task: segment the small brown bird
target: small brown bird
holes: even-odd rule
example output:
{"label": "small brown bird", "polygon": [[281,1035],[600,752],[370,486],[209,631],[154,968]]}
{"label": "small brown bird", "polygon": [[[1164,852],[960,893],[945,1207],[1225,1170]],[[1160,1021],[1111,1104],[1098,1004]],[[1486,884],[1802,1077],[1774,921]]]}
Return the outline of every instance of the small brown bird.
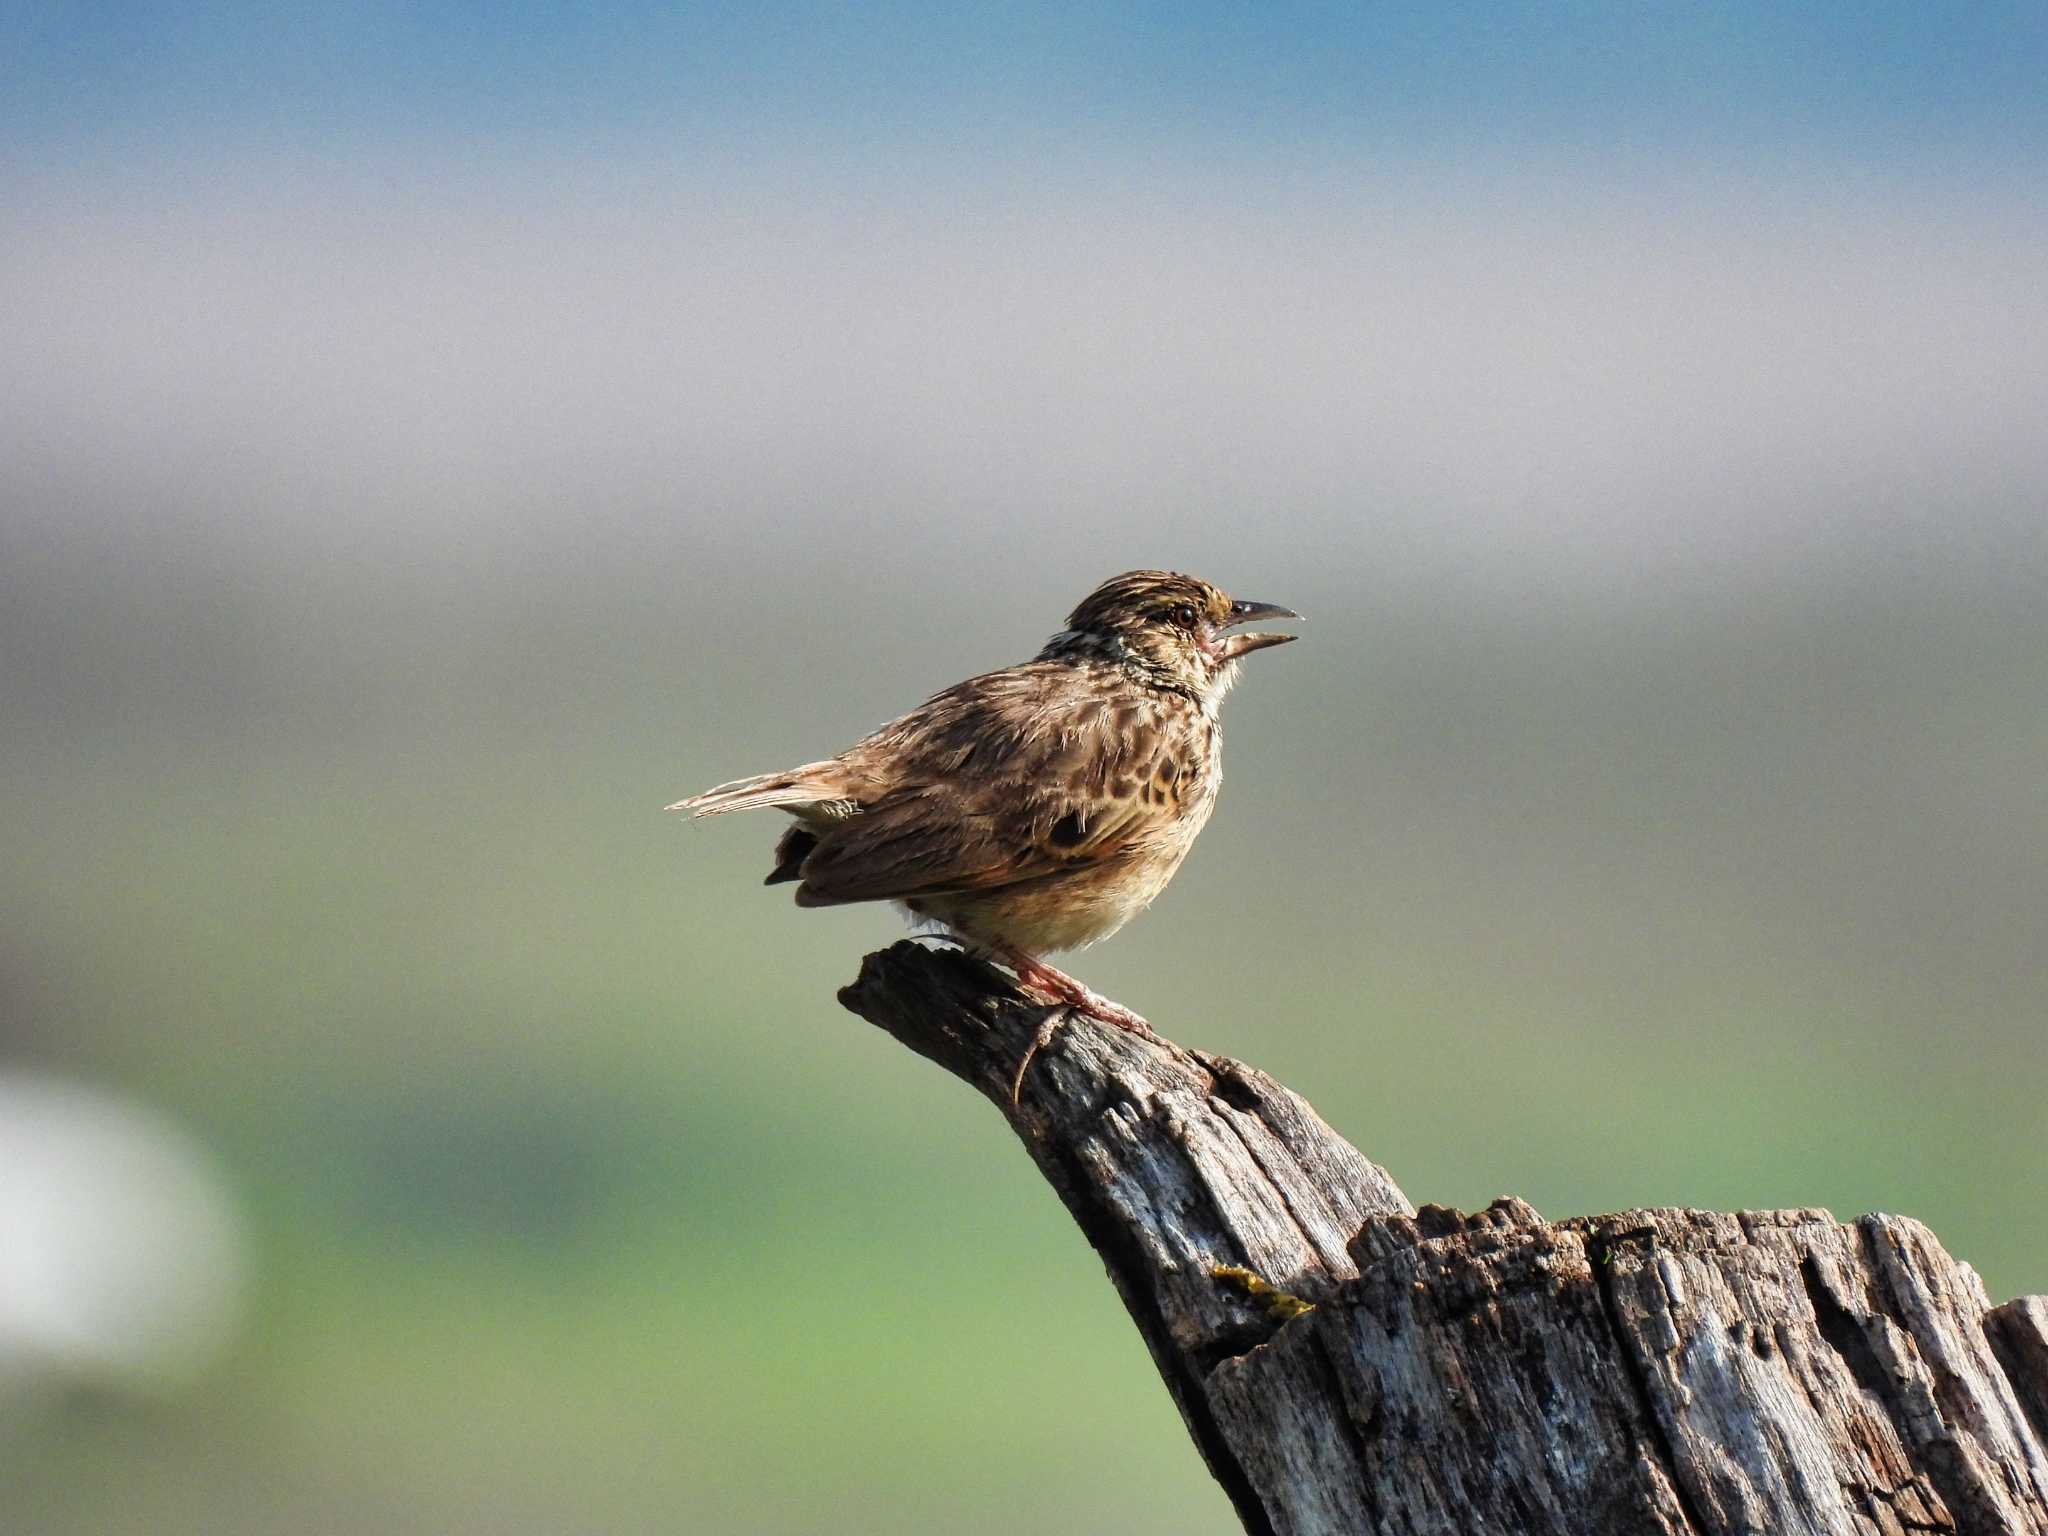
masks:
{"label": "small brown bird", "polygon": [[1246,623],[1301,617],[1273,604],[1234,600],[1207,582],[1174,572],[1132,571],[1109,579],[1083,601],[1033,661],[959,682],[830,760],[724,784],[667,808],[699,816],[777,806],[796,818],[778,844],[767,884],[796,881],[799,907],[893,899],[917,921],[940,925],[967,947],[1007,965],[1028,990],[1106,1021],[1149,1034],[1146,1021],[1045,962],[1045,953],[1080,948],[1107,937],[1151,903],[1175,873],[1211,813],[1222,775],[1218,710],[1245,654],[1295,639],[1289,634],[1233,632]]}

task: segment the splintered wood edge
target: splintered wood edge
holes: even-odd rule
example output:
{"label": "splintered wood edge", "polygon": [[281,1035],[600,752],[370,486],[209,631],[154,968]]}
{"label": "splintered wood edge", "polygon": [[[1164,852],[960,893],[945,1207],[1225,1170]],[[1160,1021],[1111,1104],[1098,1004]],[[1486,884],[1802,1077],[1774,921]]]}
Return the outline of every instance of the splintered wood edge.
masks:
{"label": "splintered wood edge", "polygon": [[1974,1270],[1949,1256],[1919,1222],[1881,1214],[1842,1224],[1820,1209],[1726,1213],[1660,1208],[1547,1224],[1519,1200],[1470,1216],[1427,1206],[1413,1220],[1375,1219],[1353,1245],[1367,1263],[1359,1280],[1246,1355],[1220,1363],[1207,1382],[1214,1415],[1280,1530],[1316,1533],[1393,1528],[1436,1536],[1467,1529],[1568,1531],[1589,1536],[1708,1536],[1755,1530],[1925,1530],[1988,1536],[2048,1532],[2048,1459],[2044,1459],[2041,1401],[2048,1388],[2048,1302],[2035,1296],[1990,1309]]}
{"label": "splintered wood edge", "polygon": [[[1862,1488],[1881,1519],[1943,1529],[2048,1532],[2048,1301],[2034,1296],[1989,1309],[1974,1271],[1950,1258],[1918,1223],[1878,1215],[1844,1225],[1824,1211],[1635,1210],[1550,1224],[1515,1198],[1473,1214],[1410,1205],[1389,1176],[1319,1118],[1305,1100],[1253,1067],[1038,1004],[1001,971],[965,954],[906,941],[869,956],[839,1001],[995,1102],[1103,1259],[1203,1454],[1251,1532],[1368,1531],[1395,1514],[1419,1534],[1459,1530],[1437,1498],[1506,1489],[1503,1519],[1536,1487],[1560,1498],[1555,1529],[1705,1536],[1791,1513],[1817,1473],[1821,1499]],[[1798,1419],[1787,1466],[1760,1479],[1719,1472],[1785,1430],[1771,1412]],[[1703,1324],[1672,1297],[1696,1291],[1720,1309],[1718,1353],[1676,1352]],[[1515,1340],[1542,1337],[1556,1353],[1540,1390],[1516,1378]],[[1938,1399],[1968,1423],[1947,1439],[1923,1410]],[[1527,1444],[1498,1431],[1523,1390]],[[1574,1413],[1575,1451],[1561,1460],[1554,1430]],[[1492,1393],[1492,1411],[1466,1422],[1458,1402]],[[1300,1303],[1275,1312],[1246,1274]],[[1859,1462],[1904,1457],[1888,1482]],[[1768,1375],[1790,1373],[1809,1410]]]}
{"label": "splintered wood edge", "polygon": [[1320,1119],[1306,1102],[1265,1074],[1236,1061],[1043,1006],[1019,993],[1011,979],[970,956],[906,942],[867,957],[858,980],[839,995],[847,1007],[981,1091],[998,1107],[1097,1247],[1118,1245],[1110,1265],[1119,1282],[1151,1293],[1176,1350],[1208,1357],[1241,1345],[1261,1308],[1213,1276],[1218,1267],[1243,1266],[1281,1290],[1311,1302],[1358,1272],[1348,1244],[1370,1217],[1411,1215],[1413,1209],[1390,1177]]}
{"label": "splintered wood edge", "polygon": [[1257,1346],[1280,1325],[1270,1302],[1219,1271],[1244,1271],[1308,1306],[1357,1276],[1349,1241],[1372,1215],[1407,1216],[1413,1209],[1391,1178],[1321,1120],[1301,1098],[1253,1067],[1036,1003],[1019,992],[1012,979],[970,956],[904,942],[865,958],[858,980],[838,995],[846,1007],[979,1090],[998,1107],[1104,1263],[1196,1443],[1250,1531],[1273,1529],[1214,1419],[1202,1383],[1217,1361]]}

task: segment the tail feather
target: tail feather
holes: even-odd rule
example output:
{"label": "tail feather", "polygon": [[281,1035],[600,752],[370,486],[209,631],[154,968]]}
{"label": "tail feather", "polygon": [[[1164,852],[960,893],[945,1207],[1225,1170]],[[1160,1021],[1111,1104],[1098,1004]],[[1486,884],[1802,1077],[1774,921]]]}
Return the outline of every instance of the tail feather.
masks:
{"label": "tail feather", "polygon": [[842,798],[842,792],[834,788],[832,771],[839,766],[834,760],[825,760],[790,770],[731,781],[665,807],[668,811],[687,811],[694,818],[762,807],[809,805]]}

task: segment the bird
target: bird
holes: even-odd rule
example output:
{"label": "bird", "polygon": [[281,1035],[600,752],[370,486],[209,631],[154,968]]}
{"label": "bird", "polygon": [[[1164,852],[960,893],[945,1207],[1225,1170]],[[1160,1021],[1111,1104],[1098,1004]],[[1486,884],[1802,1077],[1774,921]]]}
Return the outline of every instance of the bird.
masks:
{"label": "bird", "polygon": [[1299,638],[1243,626],[1303,617],[1276,604],[1238,600],[1196,576],[1138,569],[1109,578],[1084,598],[1031,661],[969,678],[937,694],[833,757],[718,785],[665,808],[695,818],[773,807],[794,818],[777,844],[766,884],[794,883],[799,908],[892,900],[917,924],[1009,969],[1029,995],[1149,1037],[1148,1021],[1053,966],[1045,957],[1105,940],[1150,904],[1176,873],[1213,811],[1222,776],[1219,710],[1245,656]]}

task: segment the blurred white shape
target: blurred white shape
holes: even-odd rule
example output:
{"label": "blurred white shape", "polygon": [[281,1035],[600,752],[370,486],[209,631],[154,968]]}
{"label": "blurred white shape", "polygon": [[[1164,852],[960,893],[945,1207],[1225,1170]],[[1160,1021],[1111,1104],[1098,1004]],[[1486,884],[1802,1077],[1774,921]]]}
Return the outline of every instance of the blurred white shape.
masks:
{"label": "blurred white shape", "polygon": [[244,1229],[221,1177],[199,1145],[158,1112],[89,1086],[34,1075],[0,1074],[0,1393],[16,1398],[42,1388],[80,1387],[143,1394],[169,1392],[193,1380],[222,1353],[240,1320],[247,1270]]}

